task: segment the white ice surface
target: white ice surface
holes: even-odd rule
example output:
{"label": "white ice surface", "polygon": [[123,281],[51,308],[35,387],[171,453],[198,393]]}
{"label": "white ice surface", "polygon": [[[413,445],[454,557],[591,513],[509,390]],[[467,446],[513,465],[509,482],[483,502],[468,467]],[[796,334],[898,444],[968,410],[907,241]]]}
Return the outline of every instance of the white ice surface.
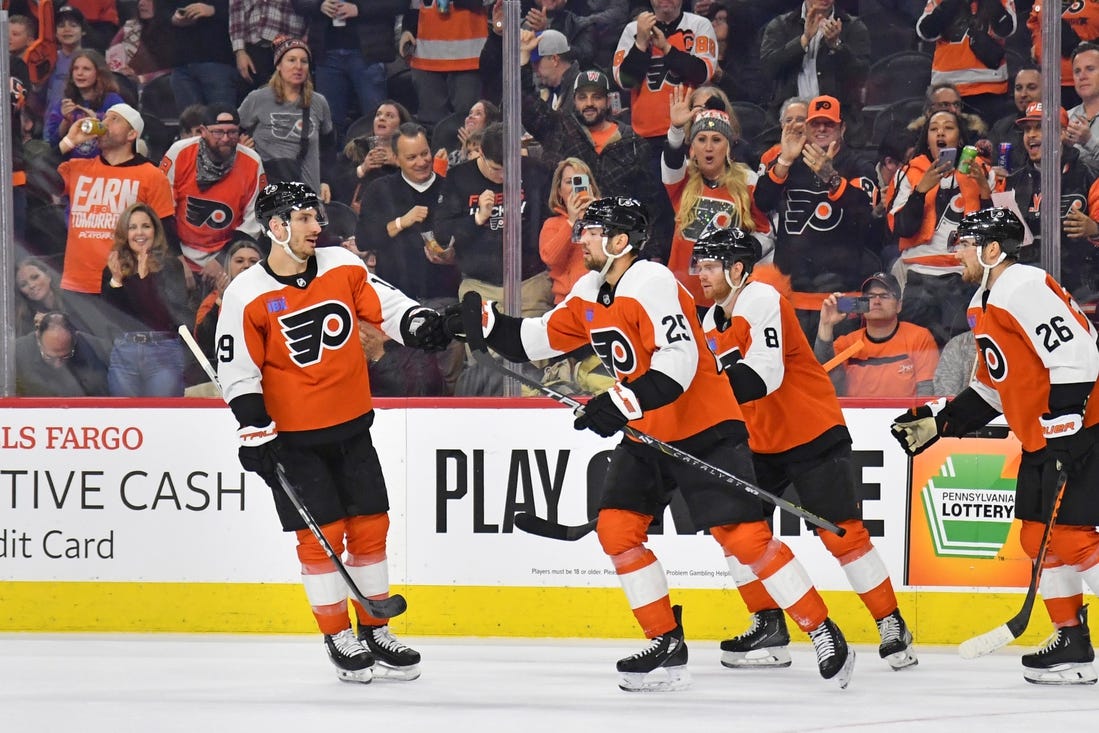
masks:
{"label": "white ice surface", "polygon": [[1016,647],[973,661],[961,661],[954,648],[919,648],[920,666],[901,672],[891,672],[872,647],[857,647],[858,659],[851,687],[843,691],[819,678],[811,648],[806,643],[792,646],[793,666],[787,670],[737,671],[720,668],[717,642],[689,641],[693,686],[678,693],[625,693],[616,688],[615,660],[641,648],[641,642],[441,639],[407,639],[423,652],[422,678],[412,682],[341,683],[335,677],[318,636],[62,635],[0,634],[0,731],[7,733],[221,733],[317,733],[340,730],[388,730],[401,733],[552,733],[637,731],[764,733],[798,731],[1076,732],[1096,730],[1099,719],[1099,686],[1039,687],[1023,681]]}

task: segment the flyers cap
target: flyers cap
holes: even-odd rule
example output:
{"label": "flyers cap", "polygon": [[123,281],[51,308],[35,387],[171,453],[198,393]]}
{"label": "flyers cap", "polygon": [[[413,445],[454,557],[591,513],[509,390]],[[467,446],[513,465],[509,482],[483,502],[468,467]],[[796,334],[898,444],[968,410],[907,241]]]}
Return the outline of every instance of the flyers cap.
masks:
{"label": "flyers cap", "polygon": [[839,101],[834,97],[826,95],[816,97],[810,102],[807,117],[807,122],[811,122],[815,119],[827,119],[838,124],[842,122]]}

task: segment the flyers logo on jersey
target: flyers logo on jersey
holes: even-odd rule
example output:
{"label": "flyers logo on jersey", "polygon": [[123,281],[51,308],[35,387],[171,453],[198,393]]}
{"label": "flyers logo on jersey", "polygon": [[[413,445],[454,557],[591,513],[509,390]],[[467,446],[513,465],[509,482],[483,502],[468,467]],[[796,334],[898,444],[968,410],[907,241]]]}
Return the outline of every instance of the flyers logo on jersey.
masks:
{"label": "flyers logo on jersey", "polygon": [[186,207],[186,221],[194,227],[201,227],[205,226],[211,229],[220,230],[229,227],[233,221],[233,211],[229,206],[221,202],[188,196]]}
{"label": "flyers logo on jersey", "polygon": [[635,350],[626,335],[617,328],[591,330],[590,339],[594,350],[604,365],[615,375],[627,375],[633,372],[637,366],[637,360]]}
{"label": "flyers logo on jersey", "polygon": [[843,219],[843,207],[835,206],[827,198],[826,192],[816,192],[799,189],[787,191],[784,227],[787,233],[793,235],[804,235],[806,228],[819,232],[827,232],[836,229]]}
{"label": "flyers logo on jersey", "polygon": [[346,305],[338,301],[330,300],[278,318],[287,347],[293,361],[300,366],[305,367],[318,363],[325,349],[337,350],[346,344],[354,330],[354,320]]}

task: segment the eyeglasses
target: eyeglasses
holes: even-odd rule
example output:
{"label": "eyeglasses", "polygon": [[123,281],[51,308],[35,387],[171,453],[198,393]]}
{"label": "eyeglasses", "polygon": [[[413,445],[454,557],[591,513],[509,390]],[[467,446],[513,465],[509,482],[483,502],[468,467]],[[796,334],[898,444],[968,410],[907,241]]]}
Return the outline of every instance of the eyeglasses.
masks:
{"label": "eyeglasses", "polygon": [[75,354],[75,346],[66,354],[58,356],[49,355],[44,351],[40,345],[39,349],[41,358],[45,363],[55,367],[59,367],[69,360],[73,358]]}
{"label": "eyeglasses", "polygon": [[241,134],[241,129],[227,130],[208,129],[208,131],[213,138],[219,139],[227,137],[230,138],[238,138]]}
{"label": "eyeglasses", "polygon": [[892,300],[896,298],[895,294],[888,292],[870,292],[864,293],[864,297],[869,300],[876,299],[884,301]]}

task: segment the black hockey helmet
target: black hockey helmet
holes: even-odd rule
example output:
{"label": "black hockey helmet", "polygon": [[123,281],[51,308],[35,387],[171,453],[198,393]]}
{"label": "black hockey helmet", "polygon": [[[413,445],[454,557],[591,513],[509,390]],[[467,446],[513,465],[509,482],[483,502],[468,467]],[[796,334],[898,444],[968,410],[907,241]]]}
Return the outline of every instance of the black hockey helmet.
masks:
{"label": "black hockey helmet", "polygon": [[649,238],[649,216],[643,204],[637,200],[629,197],[616,196],[597,199],[590,203],[581,219],[575,223],[573,231],[573,241],[579,241],[583,230],[589,227],[599,226],[603,228],[605,235],[609,237],[622,233],[627,234],[635,252],[641,252]]}
{"label": "black hockey helmet", "polygon": [[693,247],[690,268],[691,274],[698,274],[701,261],[714,260],[721,261],[726,269],[738,262],[744,262],[744,273],[751,273],[755,263],[762,257],[762,246],[756,238],[738,227],[710,229],[701,234]]}
{"label": "black hockey helmet", "polygon": [[963,217],[957,228],[949,235],[948,246],[952,251],[957,248],[958,240],[969,237],[974,238],[980,246],[992,241],[997,241],[1005,253],[1010,257],[1018,257],[1023,242],[1025,231],[1023,223],[1011,209],[1003,207],[995,207],[976,211]]}
{"label": "black hockey helmet", "polygon": [[312,208],[316,210],[318,222],[322,227],[327,224],[326,212],[315,191],[306,184],[299,182],[279,182],[269,184],[262,189],[256,198],[255,211],[257,220],[266,230],[271,219],[276,216],[289,223],[289,212]]}

